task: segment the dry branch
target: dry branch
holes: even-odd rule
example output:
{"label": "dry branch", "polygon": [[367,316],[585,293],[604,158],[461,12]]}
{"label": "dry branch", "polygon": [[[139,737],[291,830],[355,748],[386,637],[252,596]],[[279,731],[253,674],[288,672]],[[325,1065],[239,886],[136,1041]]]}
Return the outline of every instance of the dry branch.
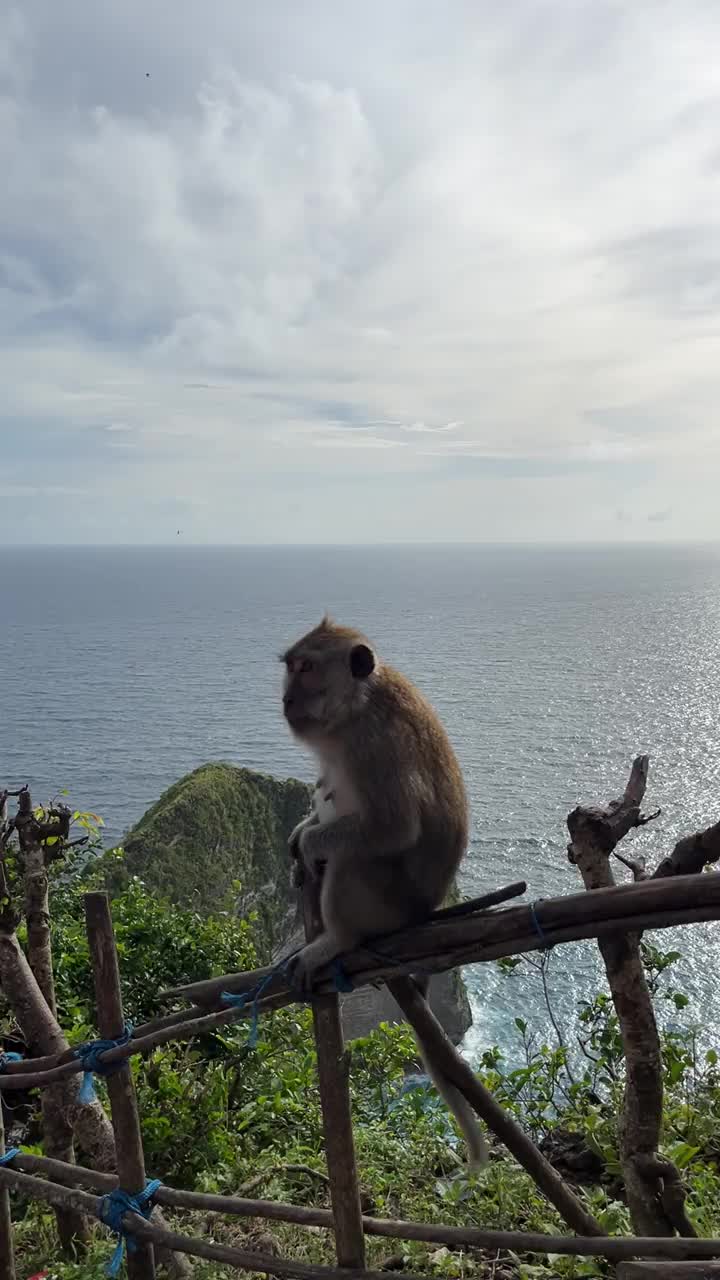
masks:
{"label": "dry branch", "polygon": [[[31,1052],[39,1056],[35,1060],[40,1063],[56,1063],[69,1056],[68,1045],[16,935],[19,919],[5,885],[2,893],[6,900],[0,909],[0,988]],[[60,1158],[69,1153],[72,1134],[91,1163],[100,1169],[113,1169],[115,1157],[112,1128],[99,1103],[83,1106],[77,1102],[77,1081],[63,1078],[73,1074],[68,1072],[53,1076],[64,1083],[55,1091],[50,1105],[43,1103],[44,1128],[50,1150]],[[28,787],[12,793],[19,798],[19,812],[12,821],[13,829],[30,806],[30,818],[34,821]],[[18,839],[36,841],[41,828],[26,821],[24,833],[18,832]],[[46,963],[52,963],[48,951],[42,961],[36,948],[35,955],[36,969],[42,981]],[[37,932],[36,943],[42,952],[41,937]],[[58,834],[56,824],[52,833]],[[25,1066],[24,1062],[13,1065]]]}
{"label": "dry branch", "polygon": [[[720,1258],[720,1239],[704,1239],[655,1237],[561,1236],[411,1222],[363,1217],[364,1231],[370,1235],[445,1244],[454,1248],[469,1247],[530,1253],[556,1253],[573,1256],[605,1257],[612,1261],[642,1257],[680,1260]],[[18,1155],[11,1166],[0,1167],[0,1187],[12,1187],[22,1194],[54,1205],[71,1203],[84,1213],[96,1216],[98,1197],[62,1185],[59,1179],[106,1191],[118,1184],[114,1177],[39,1157]],[[170,1207],[209,1211],[244,1217],[257,1217],[332,1228],[332,1214],[329,1210],[288,1205],[270,1201],[244,1201],[238,1198],[179,1191],[163,1186],[156,1194],[156,1202]],[[305,1276],[306,1270],[284,1269],[304,1266],[261,1255],[252,1255],[253,1259],[262,1258],[262,1265],[251,1264],[252,1271],[275,1270],[277,1274]],[[129,1213],[123,1221],[128,1230],[149,1239],[158,1239],[151,1226]],[[373,1273],[313,1267],[312,1275],[344,1277],[361,1274],[367,1280]],[[190,1239],[174,1235],[172,1247],[184,1252]],[[55,1180],[46,1181],[21,1171],[26,1169],[51,1174]]]}
{"label": "dry branch", "polygon": [[683,838],[677,842],[671,854],[660,862],[654,873],[654,878],[663,878],[671,876],[701,873],[705,866],[716,863],[720,858],[720,822],[705,830]]}
{"label": "dry branch", "polygon": [[[24,907],[27,926],[27,952],[30,965],[52,1015],[56,1014],[51,945],[48,879],[49,850],[43,846],[43,827],[34,814],[30,791],[26,789],[20,794],[15,822],[23,877],[25,900]],[[64,822],[57,822],[57,834],[53,831],[56,839],[66,836],[69,829],[69,810],[63,810]]]}
{"label": "dry branch", "polygon": [[[657,1153],[661,1137],[663,1094],[661,1051],[654,1011],[640,952],[640,930],[635,930],[620,937],[599,933],[598,940],[621,1032],[626,1066],[624,1098],[619,1125],[620,1156],[631,1219],[637,1234],[672,1235],[676,1229],[687,1233],[693,1231],[684,1212],[678,1212],[677,1202],[682,1196],[682,1184],[677,1170],[667,1161],[659,1163]],[[596,892],[615,885],[609,859],[619,841],[633,828],[644,824],[641,808],[647,782],[649,758],[641,755],[634,761],[624,795],[603,808],[576,808],[566,820],[571,838],[569,857],[578,867],[591,900],[596,900]],[[634,885],[635,892],[663,880]],[[707,876],[696,878],[709,884]]]}
{"label": "dry branch", "polygon": [[[11,1213],[9,1191],[5,1186],[0,1191],[0,1280],[16,1280]],[[0,1105],[0,1156],[6,1153],[4,1123],[1,1103]],[[0,803],[2,800],[2,793],[0,793]]]}
{"label": "dry branch", "polygon": [[[50,923],[48,867],[69,832],[70,810],[64,806],[50,811],[48,823],[39,822],[33,809],[30,790],[26,787],[20,792],[14,824],[17,837],[24,892],[24,909],[27,931],[27,959],[51,1017],[56,1018],[56,1008]],[[59,1083],[44,1091],[41,1100],[43,1131],[43,1145],[47,1155],[62,1160],[74,1162],[73,1127],[68,1084]],[[84,1218],[74,1212],[60,1209],[56,1211],[57,1228],[62,1251],[66,1257],[76,1257],[86,1242],[87,1230]],[[56,843],[49,845],[42,843],[51,833]]]}

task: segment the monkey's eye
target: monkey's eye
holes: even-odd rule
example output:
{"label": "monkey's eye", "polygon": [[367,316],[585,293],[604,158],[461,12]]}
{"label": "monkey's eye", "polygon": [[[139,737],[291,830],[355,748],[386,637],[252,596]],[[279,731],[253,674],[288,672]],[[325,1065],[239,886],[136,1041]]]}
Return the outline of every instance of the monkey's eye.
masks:
{"label": "monkey's eye", "polygon": [[313,670],[313,665],[311,661],[307,659],[303,659],[300,665],[299,671],[304,672],[308,672]]}

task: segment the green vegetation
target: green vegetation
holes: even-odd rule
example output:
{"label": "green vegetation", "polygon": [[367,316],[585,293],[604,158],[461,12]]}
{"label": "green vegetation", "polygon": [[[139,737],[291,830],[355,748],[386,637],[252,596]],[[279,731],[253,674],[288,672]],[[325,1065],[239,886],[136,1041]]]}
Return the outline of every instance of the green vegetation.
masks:
{"label": "green vegetation", "polygon": [[125,838],[125,864],[115,870],[110,886],[117,891],[133,875],[139,876],[148,887],[178,904],[203,913],[229,909],[239,916],[256,913],[256,944],[262,960],[267,958],[273,944],[283,937],[292,921],[287,858],[287,835],[307,811],[310,789],[298,780],[280,780],[220,761],[202,766],[168,788]]}
{"label": "green vegetation", "polygon": [[[301,1006],[262,1017],[257,1048],[249,1049],[247,1023],[228,1027],[188,1044],[170,1045],[131,1062],[139,1096],[148,1171],[179,1187],[327,1204],[321,1123],[309,1010]],[[407,1028],[384,1026],[351,1046],[352,1099],[360,1176],[366,1211],[388,1216],[543,1231],[563,1231],[562,1224],[525,1175],[498,1151],[487,1173],[470,1180],[457,1159],[460,1143],[435,1093],[406,1079],[403,1068],[414,1048]],[[579,1009],[577,1026],[563,1028],[565,1043],[575,1045],[578,1032],[585,1050],[569,1063],[565,1047],[536,1042],[524,1021],[517,1019],[520,1066],[509,1067],[496,1049],[485,1053],[479,1071],[496,1095],[543,1144],[565,1173],[582,1184],[582,1195],[608,1232],[630,1230],[618,1174],[616,1125],[623,1085],[623,1063],[616,1019],[609,998],[602,993]],[[226,905],[210,915],[160,899],[132,874],[118,852],[108,857],[125,885],[113,904],[127,1015],[136,1023],[160,1012],[156,992],[166,986],[256,964],[260,912],[240,921]],[[720,1075],[715,1053],[699,1054],[693,1028],[662,1035],[666,1082],[665,1151],[682,1167],[690,1190],[688,1210],[701,1234],[720,1234]],[[87,870],[53,872],[53,938],[60,1020],[74,1044],[93,1033],[92,983],[83,920],[82,892],[107,872],[97,861]],[[369,1264],[378,1267],[393,1254],[408,1269],[435,1275],[583,1276],[607,1273],[603,1262],[560,1258],[525,1260],[453,1254],[444,1248],[368,1239]],[[100,1229],[89,1255],[77,1267],[58,1260],[52,1215],[41,1206],[14,1203],[20,1276],[48,1268],[62,1280],[85,1280],[99,1276],[113,1246]],[[242,1242],[315,1261],[332,1260],[330,1233],[284,1225],[177,1214],[178,1228],[229,1242]],[[677,956],[644,946],[645,963],[657,1000],[670,1000],[681,1017],[685,997],[670,988],[668,975]],[[31,1110],[21,1145],[31,1149],[39,1140],[38,1118]],[[518,961],[505,962],[510,1006]],[[221,1271],[199,1265],[200,1280]]]}

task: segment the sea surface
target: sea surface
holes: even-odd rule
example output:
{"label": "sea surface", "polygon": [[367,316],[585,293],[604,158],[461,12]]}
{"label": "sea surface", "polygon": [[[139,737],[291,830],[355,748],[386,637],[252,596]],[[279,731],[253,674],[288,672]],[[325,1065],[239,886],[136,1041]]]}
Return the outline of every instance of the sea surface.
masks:
{"label": "sea surface", "polygon": [[[655,863],[679,837],[720,819],[720,548],[637,546],[561,549],[512,547],[178,548],[0,548],[0,690],[0,784],[30,783],[38,801],[67,787],[73,805],[103,814],[109,843],[117,841],[171,782],[202,762],[221,758],[281,776],[313,777],[312,763],[290,738],[280,715],[280,651],[328,610],[339,620],[362,626],[385,657],[412,676],[440,711],[461,759],[472,803],[472,841],[461,879],[467,896],[524,877],[533,898],[577,891],[580,877],[567,860],[566,814],[579,802],[603,802],[622,793],[635,754],[652,755],[647,807],[663,809],[659,819],[626,841],[627,851]],[[519,1015],[552,1040],[538,976],[525,963],[508,978],[489,963],[466,970],[475,1019],[465,1045],[472,1056],[498,1042],[511,1060],[519,1053],[513,1019]],[[707,1039],[716,1041],[720,1022],[720,923],[653,935],[659,946],[677,945],[685,955],[677,974]],[[571,1028],[573,1008],[601,979],[595,946],[582,943],[560,948],[552,957],[548,981],[557,1017]]]}

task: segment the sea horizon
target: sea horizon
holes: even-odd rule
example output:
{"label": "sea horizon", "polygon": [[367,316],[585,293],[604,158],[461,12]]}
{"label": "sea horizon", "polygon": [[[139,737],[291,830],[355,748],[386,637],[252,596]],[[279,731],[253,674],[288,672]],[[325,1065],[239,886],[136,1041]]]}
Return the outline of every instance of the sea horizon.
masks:
{"label": "sea horizon", "polygon": [[[278,652],[325,612],[360,625],[385,658],[409,674],[434,703],[456,748],[468,787],[472,814],[471,839],[459,886],[468,898],[522,877],[530,899],[576,892],[582,884],[567,860],[567,815],[578,803],[603,804],[623,791],[635,755],[651,755],[647,809],[662,808],[662,817],[626,840],[627,850],[655,865],[677,840],[720,818],[720,547],[714,543],[386,543],[330,547],[322,544],[188,544],[158,543],[0,546],[0,573],[6,585],[0,655],[6,702],[13,712],[0,727],[0,783],[29,783],[39,801],[67,787],[71,804],[103,815],[108,845],[117,844],[168,786],[200,764],[223,759],[264,773],[313,781],[315,765],[289,736],[281,716]],[[489,964],[465,971],[475,1019],[466,1044],[472,1056],[497,1043],[511,1056],[517,1047],[507,1004],[542,1035],[552,1036],[537,977],[525,964],[509,978]],[[720,993],[711,977],[720,962],[720,939],[711,925],[657,934],[657,945],[683,951],[681,982],[690,999],[687,1014],[702,1023],[709,1039],[720,1034]],[[604,981],[596,947],[577,943],[562,965],[553,957],[550,981],[557,1012],[563,1020]]]}

